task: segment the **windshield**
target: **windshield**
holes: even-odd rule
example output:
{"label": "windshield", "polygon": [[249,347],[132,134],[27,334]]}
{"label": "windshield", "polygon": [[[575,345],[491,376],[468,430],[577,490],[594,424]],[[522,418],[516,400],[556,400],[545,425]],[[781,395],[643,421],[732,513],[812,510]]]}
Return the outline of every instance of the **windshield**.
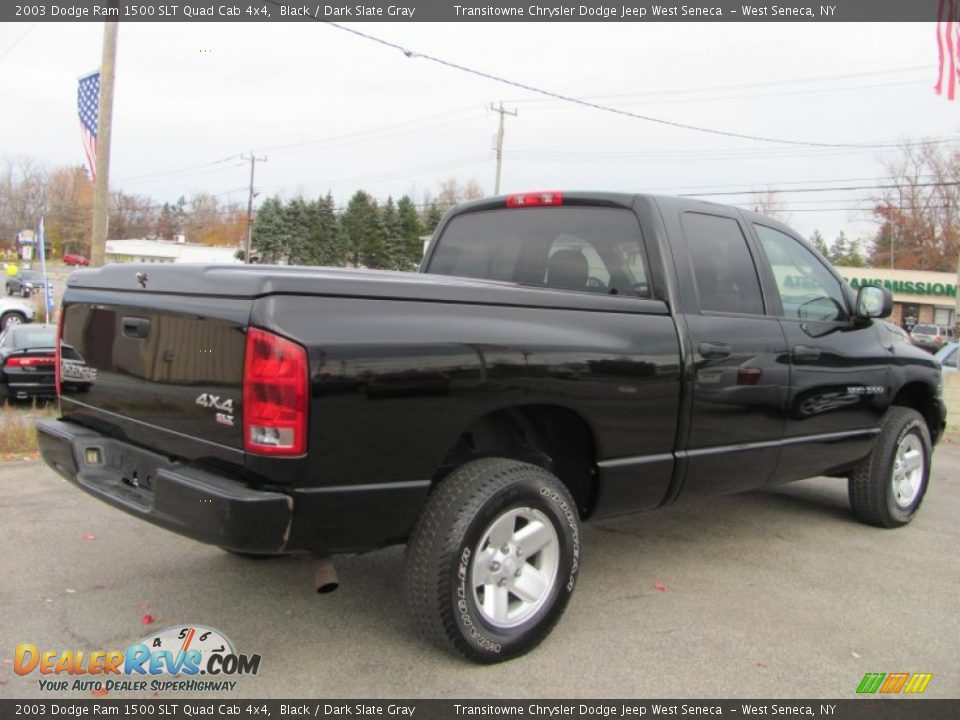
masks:
{"label": "windshield", "polygon": [[937,327],[930,325],[916,325],[913,330],[914,333],[922,334],[935,335],[937,334]]}
{"label": "windshield", "polygon": [[624,294],[651,297],[638,220],[629,210],[592,207],[547,207],[540,208],[506,209],[468,213],[454,217],[442,233],[427,269],[427,273],[513,282],[527,285],[612,294]]}

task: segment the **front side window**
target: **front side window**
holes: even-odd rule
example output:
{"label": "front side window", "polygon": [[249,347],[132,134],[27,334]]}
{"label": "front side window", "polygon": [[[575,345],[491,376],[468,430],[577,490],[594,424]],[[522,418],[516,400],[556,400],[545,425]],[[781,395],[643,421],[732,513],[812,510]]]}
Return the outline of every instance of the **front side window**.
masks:
{"label": "front side window", "polygon": [[701,310],[711,312],[723,312],[761,315],[765,312],[757,273],[743,233],[738,222],[731,218],[700,213],[687,212],[682,215],[681,222],[688,244]]}
{"label": "front side window", "polygon": [[630,211],[612,208],[586,207],[546,207],[542,208],[502,209],[463,214],[453,218],[440,237],[426,272],[436,274],[507,281],[535,286],[599,293],[651,297],[638,220]]}
{"label": "front side window", "polygon": [[846,319],[848,313],[845,299],[840,283],[813,253],[795,239],[780,231],[761,225],[754,225],[761,244],[770,263],[782,304],[784,317],[826,321],[838,321]]}

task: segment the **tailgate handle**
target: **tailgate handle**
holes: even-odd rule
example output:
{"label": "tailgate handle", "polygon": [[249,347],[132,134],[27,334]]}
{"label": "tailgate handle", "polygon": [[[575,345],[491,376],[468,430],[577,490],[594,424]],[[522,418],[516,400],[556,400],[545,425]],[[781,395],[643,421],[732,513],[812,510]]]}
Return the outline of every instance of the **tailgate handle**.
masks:
{"label": "tailgate handle", "polygon": [[124,317],[122,320],[122,330],[124,335],[128,337],[141,339],[148,337],[150,326],[150,320],[146,318],[130,317]]}

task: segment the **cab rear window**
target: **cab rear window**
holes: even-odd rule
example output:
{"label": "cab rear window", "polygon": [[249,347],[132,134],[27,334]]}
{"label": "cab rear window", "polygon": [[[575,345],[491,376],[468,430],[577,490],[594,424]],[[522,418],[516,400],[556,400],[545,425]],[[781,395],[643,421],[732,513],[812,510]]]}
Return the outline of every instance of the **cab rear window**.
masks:
{"label": "cab rear window", "polygon": [[468,213],[453,218],[441,235],[426,271],[435,274],[513,282],[527,285],[599,293],[651,297],[646,260],[644,255],[638,221],[631,211],[611,208],[579,207],[545,207],[541,208],[507,209]]}

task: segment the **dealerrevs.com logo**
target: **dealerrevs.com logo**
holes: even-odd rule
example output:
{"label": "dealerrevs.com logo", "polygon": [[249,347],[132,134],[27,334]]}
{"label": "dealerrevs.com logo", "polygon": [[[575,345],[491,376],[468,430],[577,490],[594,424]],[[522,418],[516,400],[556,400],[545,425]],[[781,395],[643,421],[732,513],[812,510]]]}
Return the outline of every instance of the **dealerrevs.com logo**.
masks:
{"label": "dealerrevs.com logo", "polygon": [[238,684],[234,677],[258,674],[262,657],[258,654],[247,655],[237,653],[232,642],[218,630],[203,625],[172,626],[146,636],[124,650],[74,650],[40,649],[35,644],[23,643],[16,646],[14,664],[16,674],[24,677],[39,675],[37,681],[42,691],[85,691],[89,692],[120,691],[216,691],[233,690]]}

